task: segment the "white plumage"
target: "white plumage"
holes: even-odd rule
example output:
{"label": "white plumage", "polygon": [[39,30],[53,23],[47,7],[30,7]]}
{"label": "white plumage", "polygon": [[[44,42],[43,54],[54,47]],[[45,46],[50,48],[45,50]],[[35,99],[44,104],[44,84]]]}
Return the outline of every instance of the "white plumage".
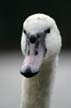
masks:
{"label": "white plumage", "polygon": [[[57,59],[61,48],[61,38],[60,33],[53,18],[50,17],[46,15],[42,14],[35,14],[26,19],[23,25],[23,28],[24,32],[22,32],[21,44],[21,48],[24,55],[24,61],[21,70],[23,75],[24,73],[28,67],[30,67],[32,74],[37,72],[39,73],[30,78],[24,78],[26,77],[22,76],[22,95],[21,104],[21,108],[49,108],[49,102],[51,87],[51,83],[53,78],[55,67],[57,63]],[[40,39],[37,39],[35,43],[31,43],[29,40],[30,44],[28,46],[27,44],[27,39],[29,39],[31,35],[34,35],[36,38],[38,34],[40,35]],[[35,46],[38,41],[39,43],[38,54],[36,55],[33,53],[36,51]],[[48,50],[46,52],[44,56],[45,48]],[[30,50],[30,54],[27,53],[27,50]]]}

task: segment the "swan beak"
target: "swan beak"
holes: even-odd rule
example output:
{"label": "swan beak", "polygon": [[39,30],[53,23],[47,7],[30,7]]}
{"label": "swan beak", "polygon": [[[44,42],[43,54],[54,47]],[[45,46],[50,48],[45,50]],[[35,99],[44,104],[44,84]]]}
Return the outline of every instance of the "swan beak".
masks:
{"label": "swan beak", "polygon": [[31,35],[29,39],[30,40],[27,40],[26,52],[23,64],[21,70],[21,74],[26,77],[29,78],[34,76],[38,73],[39,73],[40,68],[43,61],[44,55],[44,51],[45,53],[43,45],[42,46],[40,40],[37,39],[35,35]]}
{"label": "swan beak", "polygon": [[30,67],[28,67],[23,73],[22,71],[20,72],[21,74],[22,75],[27,78],[30,78],[34,76],[38,73],[40,72],[37,71],[33,73]]}
{"label": "swan beak", "polygon": [[38,73],[39,73],[40,69],[43,59],[43,54],[39,55],[35,56],[35,55],[26,56],[23,63],[20,73],[24,76],[28,78],[30,78],[34,76]]}

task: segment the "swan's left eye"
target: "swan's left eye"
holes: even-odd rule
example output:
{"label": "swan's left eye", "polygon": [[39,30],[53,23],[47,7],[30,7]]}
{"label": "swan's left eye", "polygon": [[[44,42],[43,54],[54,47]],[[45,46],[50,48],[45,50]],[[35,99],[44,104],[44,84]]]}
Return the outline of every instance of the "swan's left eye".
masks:
{"label": "swan's left eye", "polygon": [[44,31],[45,34],[50,33],[50,28],[49,28]]}

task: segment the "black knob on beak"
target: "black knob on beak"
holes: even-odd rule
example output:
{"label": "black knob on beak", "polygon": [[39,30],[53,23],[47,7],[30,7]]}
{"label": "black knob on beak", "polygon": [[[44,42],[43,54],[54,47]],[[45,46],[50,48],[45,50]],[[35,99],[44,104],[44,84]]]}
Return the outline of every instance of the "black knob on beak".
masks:
{"label": "black knob on beak", "polygon": [[34,44],[36,41],[37,39],[38,38],[33,35],[31,35],[29,39],[32,44]]}

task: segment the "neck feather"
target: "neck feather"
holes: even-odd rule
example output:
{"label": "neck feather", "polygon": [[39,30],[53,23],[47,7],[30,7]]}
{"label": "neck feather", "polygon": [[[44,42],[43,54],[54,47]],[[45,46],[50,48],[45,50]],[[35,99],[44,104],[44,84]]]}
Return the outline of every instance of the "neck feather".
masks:
{"label": "neck feather", "polygon": [[49,108],[50,93],[51,89],[51,84],[52,86],[51,82],[53,82],[52,79],[53,79],[54,67],[55,67],[54,64],[55,64],[54,61],[55,60],[52,61],[43,63],[41,69],[39,70],[41,70],[35,77],[28,79],[24,77],[22,79],[22,90],[21,103],[21,107],[19,108]]}

